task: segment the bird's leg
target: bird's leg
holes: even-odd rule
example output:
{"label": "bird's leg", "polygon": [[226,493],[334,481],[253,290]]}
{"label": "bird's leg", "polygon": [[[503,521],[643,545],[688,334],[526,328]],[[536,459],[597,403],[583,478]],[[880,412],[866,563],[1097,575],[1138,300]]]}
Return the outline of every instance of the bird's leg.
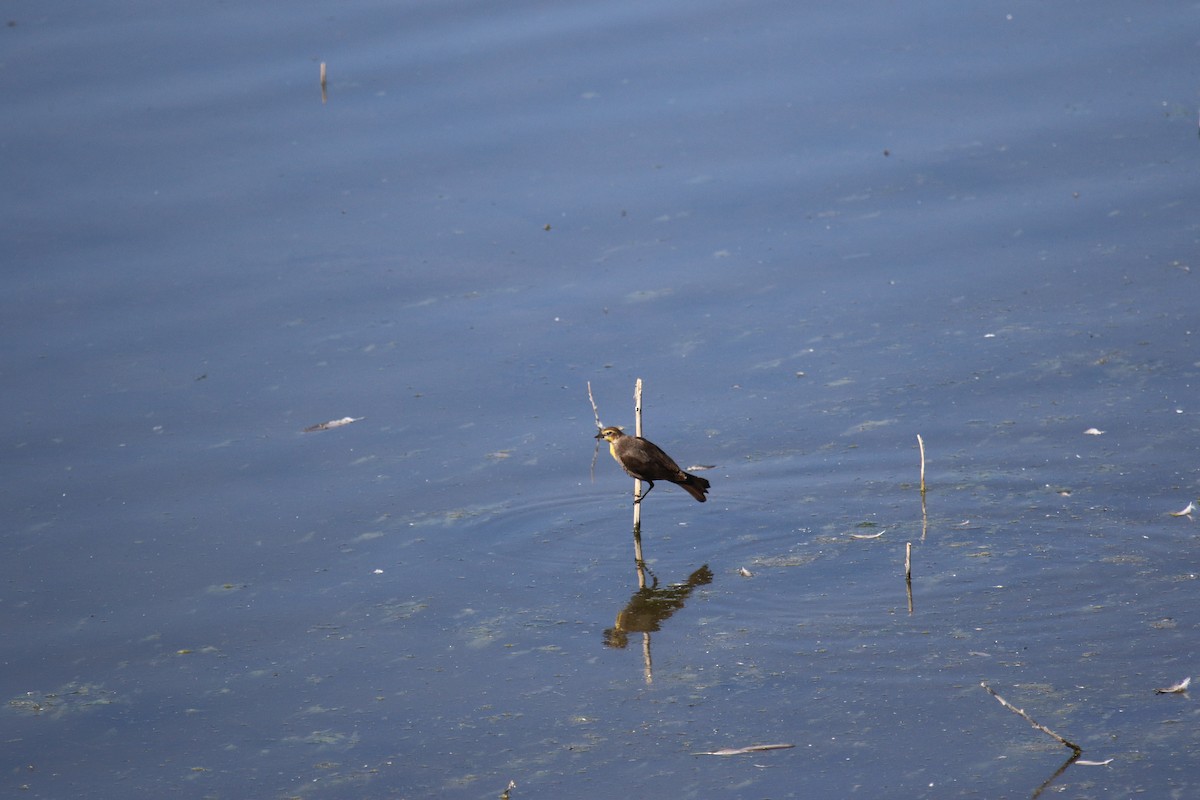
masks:
{"label": "bird's leg", "polygon": [[647,480],[648,488],[644,491],[635,499],[634,504],[636,505],[640,503],[649,493],[653,489],[654,483]]}

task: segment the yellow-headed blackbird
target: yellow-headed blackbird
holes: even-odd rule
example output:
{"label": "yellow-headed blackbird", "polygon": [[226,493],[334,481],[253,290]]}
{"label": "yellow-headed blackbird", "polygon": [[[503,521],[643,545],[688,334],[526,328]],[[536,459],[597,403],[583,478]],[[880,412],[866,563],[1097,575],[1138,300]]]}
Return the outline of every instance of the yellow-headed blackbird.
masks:
{"label": "yellow-headed blackbird", "polygon": [[650,486],[633,502],[638,503],[653,489],[655,480],[665,480],[680,486],[699,502],[705,502],[710,485],[708,480],[685,472],[660,448],[644,438],[626,435],[617,427],[605,427],[594,437],[609,442],[611,455],[630,476],[647,482]]}

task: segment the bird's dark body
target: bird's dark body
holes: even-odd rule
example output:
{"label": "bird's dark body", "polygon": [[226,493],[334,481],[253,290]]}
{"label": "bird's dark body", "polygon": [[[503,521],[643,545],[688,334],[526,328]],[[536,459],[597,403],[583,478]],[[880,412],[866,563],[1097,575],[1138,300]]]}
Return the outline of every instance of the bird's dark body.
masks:
{"label": "bird's dark body", "polygon": [[611,455],[629,476],[648,482],[649,488],[634,502],[639,502],[653,487],[655,481],[667,481],[680,486],[699,502],[705,502],[710,483],[706,479],[683,471],[671,457],[655,444],[643,438],[626,435],[616,427],[606,427],[595,437],[609,442]]}

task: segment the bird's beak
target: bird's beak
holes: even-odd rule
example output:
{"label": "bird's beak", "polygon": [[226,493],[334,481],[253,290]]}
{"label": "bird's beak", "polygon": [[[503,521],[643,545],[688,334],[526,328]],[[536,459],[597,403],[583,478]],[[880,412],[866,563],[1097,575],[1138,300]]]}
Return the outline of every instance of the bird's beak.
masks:
{"label": "bird's beak", "polygon": [[603,437],[603,433],[599,433],[593,438],[598,439],[604,438]]}

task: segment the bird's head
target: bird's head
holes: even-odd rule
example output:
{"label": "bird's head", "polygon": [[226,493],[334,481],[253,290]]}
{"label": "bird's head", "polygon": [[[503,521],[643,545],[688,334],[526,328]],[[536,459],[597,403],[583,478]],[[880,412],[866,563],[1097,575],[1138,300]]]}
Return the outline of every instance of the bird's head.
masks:
{"label": "bird's head", "polygon": [[611,443],[612,442],[625,435],[619,427],[605,427],[593,438],[602,439]]}

